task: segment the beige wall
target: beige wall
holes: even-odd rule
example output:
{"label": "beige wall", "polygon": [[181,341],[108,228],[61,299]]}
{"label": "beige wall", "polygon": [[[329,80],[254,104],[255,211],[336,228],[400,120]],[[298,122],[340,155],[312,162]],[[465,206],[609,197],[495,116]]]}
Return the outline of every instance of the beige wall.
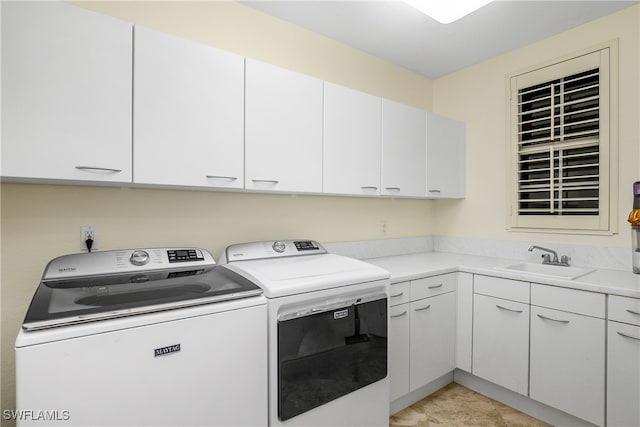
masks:
{"label": "beige wall", "polygon": [[[624,217],[630,208],[630,184],[640,178],[638,141],[639,129],[638,6],[534,45],[516,51],[433,82],[425,78],[233,2],[81,2],[81,6],[195,40],[373,94],[456,117],[467,122],[467,198],[462,201],[429,201],[255,194],[145,189],[8,184],[1,185],[2,409],[14,408],[14,371],[13,342],[45,264],[55,256],[78,251],[80,224],[98,225],[100,249],[166,245],[201,245],[218,257],[224,246],[233,242],[274,238],[305,237],[326,241],[337,241],[417,236],[433,234],[496,239],[529,239],[627,246],[628,234]],[[596,237],[523,234],[505,232],[505,105],[504,82],[505,74],[620,36],[620,187],[622,195],[619,205],[620,236]],[[381,233],[381,221],[387,222],[387,233]]]}
{"label": "beige wall", "polygon": [[[254,194],[196,191],[13,184],[1,184],[1,315],[2,409],[15,408],[15,386],[13,345],[27,308],[46,263],[56,256],[79,251],[79,226],[91,224],[98,226],[99,249],[109,249],[171,245],[196,245],[209,249],[217,258],[226,245],[236,242],[278,238],[309,238],[327,242],[431,235],[432,202],[416,200]],[[432,81],[416,74],[233,2],[80,2],[81,6],[198,41],[373,94],[426,109],[431,107]],[[386,224],[386,233],[381,232],[383,220]]]}
{"label": "beige wall", "polygon": [[[632,204],[632,182],[640,180],[640,67],[640,6],[634,6],[553,37],[495,58],[434,81],[434,111],[465,121],[467,132],[467,197],[463,202],[437,200],[435,210],[436,220],[434,228],[439,235],[508,240],[531,240],[609,246],[630,246],[630,232],[626,219]],[[506,133],[507,97],[505,79],[508,74],[573,53],[616,38],[619,39],[619,160],[613,170],[617,177],[620,196],[617,205],[617,217],[619,234],[606,236],[510,232],[506,230],[507,137]]]}

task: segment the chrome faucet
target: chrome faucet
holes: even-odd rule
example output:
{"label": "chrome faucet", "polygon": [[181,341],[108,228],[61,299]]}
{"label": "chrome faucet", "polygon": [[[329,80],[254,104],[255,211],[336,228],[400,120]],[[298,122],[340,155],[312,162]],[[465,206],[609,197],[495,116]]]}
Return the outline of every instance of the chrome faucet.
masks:
{"label": "chrome faucet", "polygon": [[[543,254],[542,256],[543,260],[543,264],[546,264],[562,266],[569,266],[570,259],[567,255],[562,255],[559,261],[557,252],[551,249],[550,249],[535,245],[532,246],[527,250],[531,252],[535,249],[543,251],[548,252],[548,254]],[[553,259],[551,259],[551,255],[553,255]]]}

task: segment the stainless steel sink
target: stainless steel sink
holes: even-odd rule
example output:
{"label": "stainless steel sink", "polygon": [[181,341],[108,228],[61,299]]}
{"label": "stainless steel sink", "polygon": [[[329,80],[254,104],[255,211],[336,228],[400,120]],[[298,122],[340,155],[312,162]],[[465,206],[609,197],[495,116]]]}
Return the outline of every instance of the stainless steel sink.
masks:
{"label": "stainless steel sink", "polygon": [[519,273],[543,277],[563,279],[572,280],[594,271],[594,269],[575,267],[562,266],[542,264],[522,262],[517,264],[494,268],[497,270],[515,273]]}

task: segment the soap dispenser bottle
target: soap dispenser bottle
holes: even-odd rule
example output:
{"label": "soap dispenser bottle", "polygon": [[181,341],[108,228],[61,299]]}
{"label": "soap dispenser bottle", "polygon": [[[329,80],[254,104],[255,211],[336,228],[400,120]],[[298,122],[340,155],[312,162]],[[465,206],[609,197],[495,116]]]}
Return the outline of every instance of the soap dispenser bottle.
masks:
{"label": "soap dispenser bottle", "polygon": [[635,182],[633,185],[633,192],[634,196],[633,203],[633,210],[629,213],[628,222],[631,223],[632,241],[632,264],[633,272],[640,275],[640,182]]}

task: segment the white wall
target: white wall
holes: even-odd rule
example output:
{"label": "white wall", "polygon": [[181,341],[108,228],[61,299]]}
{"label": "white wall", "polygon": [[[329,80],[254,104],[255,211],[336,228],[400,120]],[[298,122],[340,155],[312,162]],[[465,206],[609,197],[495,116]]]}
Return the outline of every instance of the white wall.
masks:
{"label": "white wall", "polygon": [[[500,240],[532,240],[593,245],[630,247],[630,229],[626,219],[632,205],[632,182],[640,180],[640,31],[640,6],[636,5],[569,31],[465,69],[434,81],[434,111],[465,121],[467,126],[467,197],[462,201],[437,201],[435,209],[436,221],[434,227],[437,235]],[[511,73],[573,53],[616,38],[619,39],[619,159],[614,170],[613,180],[617,180],[620,194],[617,203],[618,216],[613,219],[618,222],[619,234],[606,236],[566,234],[545,234],[507,231],[506,205],[507,201],[507,98],[505,78]]]}

